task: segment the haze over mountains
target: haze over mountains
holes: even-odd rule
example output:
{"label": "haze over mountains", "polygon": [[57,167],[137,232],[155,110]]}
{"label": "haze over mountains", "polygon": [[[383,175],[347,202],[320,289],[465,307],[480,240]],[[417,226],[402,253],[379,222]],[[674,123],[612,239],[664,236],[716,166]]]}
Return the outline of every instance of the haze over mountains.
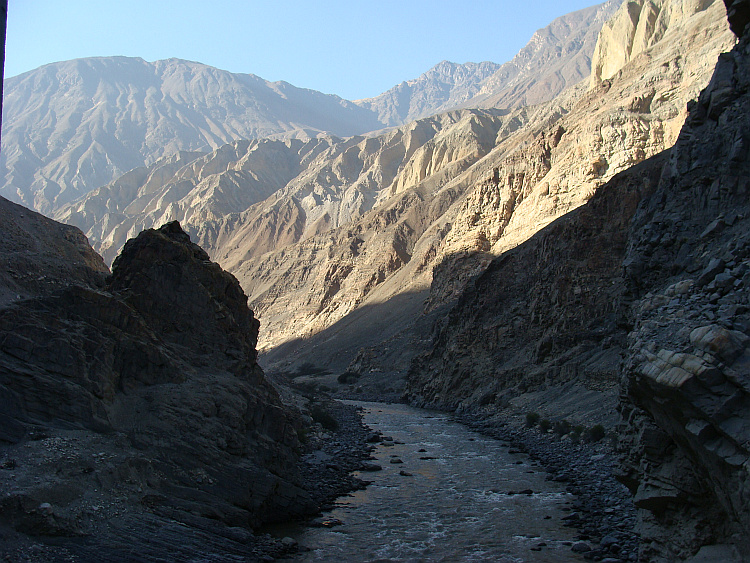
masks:
{"label": "haze over mountains", "polygon": [[[523,71],[514,70],[515,61],[501,66],[491,63],[458,65],[444,61],[416,80],[402,84],[376,98],[353,103],[334,96],[295,87],[283,82],[271,83],[251,74],[234,74],[192,62],[173,59],[151,63],[124,57],[107,57],[55,63],[4,81],[3,153],[0,159],[3,180],[0,195],[47,214],[136,167],[149,165],[161,157],[180,151],[211,150],[233,140],[263,138],[311,138],[324,133],[344,137],[397,125],[468,102],[475,94],[485,96],[511,87]],[[557,75],[576,76],[577,71],[559,71],[569,62],[575,69],[586,63],[593,49],[592,37],[617,4],[612,0],[605,5],[567,15],[536,34],[525,51],[532,53],[529,69],[553,97],[565,84]],[[561,35],[569,39],[564,56],[547,39]]]}

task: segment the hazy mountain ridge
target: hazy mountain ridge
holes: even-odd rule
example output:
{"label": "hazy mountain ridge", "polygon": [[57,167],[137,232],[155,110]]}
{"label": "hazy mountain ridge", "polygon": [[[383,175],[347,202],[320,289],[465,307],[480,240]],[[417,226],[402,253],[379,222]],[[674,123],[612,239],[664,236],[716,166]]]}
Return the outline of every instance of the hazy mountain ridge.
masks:
{"label": "hazy mountain ridge", "polygon": [[400,125],[442,111],[464,105],[472,99],[482,88],[486,80],[496,72],[500,65],[489,61],[459,64],[448,61],[442,61],[417,78],[403,82],[377,97],[354,102],[376,113],[381,121],[391,126]]}
{"label": "hazy mountain ridge", "polygon": [[[323,137],[306,141],[295,140],[283,141],[238,141],[207,154],[185,153],[160,160],[150,167],[133,170],[108,186],[95,190],[79,201],[63,207],[54,217],[82,228],[109,263],[124,242],[139,231],[169,220],[179,220],[198,237],[200,243],[228,264],[235,264],[352,222],[384,200],[421,182],[429,177],[465,167],[495,143],[496,128],[485,129],[487,123],[508,123],[499,110],[463,111],[427,118],[376,137],[353,137],[346,139]],[[286,231],[290,237],[279,236]]]}
{"label": "hazy mountain ridge", "polygon": [[549,101],[566,88],[578,83],[590,74],[592,56],[602,26],[615,14],[623,0],[609,0],[602,4],[574,12],[556,19],[548,26],[536,32],[528,43],[512,60],[505,64],[486,81],[473,103],[479,107],[531,105]]}
{"label": "hazy mountain ridge", "polygon": [[622,0],[609,0],[605,3],[559,17],[543,29],[538,30],[513,59],[501,65],[489,62],[458,64],[443,61],[416,79],[405,81],[379,96],[354,102],[376,112],[380,120],[390,125],[398,125],[435,113],[457,107],[516,107],[549,101],[567,87],[577,83],[589,74],[591,58],[600,28],[616,11]]}
{"label": "hazy mountain ridge", "polygon": [[[549,99],[587,73],[592,46],[579,38],[595,34],[615,0],[606,4],[563,17],[539,32],[513,62],[501,66],[491,62],[458,64],[444,61],[420,77],[397,86],[378,97],[354,102],[279,82],[271,83],[251,74],[233,74],[198,63],[171,59],[151,63],[128,57],[103,57],[55,63],[6,80],[3,128],[3,149],[0,155],[1,195],[49,215],[64,205],[138,167],[148,166],[163,157],[182,151],[210,150],[235,140],[261,138],[310,138],[328,134],[343,137],[400,125],[461,106],[507,107]],[[541,86],[542,95],[519,96],[531,75]],[[554,43],[561,40],[564,49]]]}
{"label": "hazy mountain ridge", "polygon": [[49,212],[132,169],[149,164],[164,156],[183,150],[203,150],[216,148],[232,140],[274,136],[309,137],[328,131],[345,136],[383,127],[370,113],[338,97],[298,88],[282,82],[271,83],[253,75],[234,74],[197,63],[172,59],[150,63],[135,58],[109,57],[85,59],[52,64],[4,81],[5,95],[1,165],[5,168],[3,194],[30,207]]}

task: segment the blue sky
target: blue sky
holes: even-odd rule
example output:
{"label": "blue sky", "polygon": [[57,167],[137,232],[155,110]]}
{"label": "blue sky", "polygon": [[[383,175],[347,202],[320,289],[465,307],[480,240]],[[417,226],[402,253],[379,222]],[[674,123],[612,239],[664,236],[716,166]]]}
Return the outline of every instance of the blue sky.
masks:
{"label": "blue sky", "polygon": [[459,63],[489,60],[500,63],[510,60],[535,31],[561,15],[596,4],[596,0],[552,0],[526,1],[484,0],[454,1],[432,0],[326,1],[276,0],[272,2],[213,0],[64,0],[9,0],[5,76],[13,76],[52,62],[92,56],[121,55],[139,57],[149,61],[174,57],[196,61],[233,72],[252,73],[270,81],[284,80],[298,86],[354,99],[374,96],[405,80],[415,78],[443,59]]}

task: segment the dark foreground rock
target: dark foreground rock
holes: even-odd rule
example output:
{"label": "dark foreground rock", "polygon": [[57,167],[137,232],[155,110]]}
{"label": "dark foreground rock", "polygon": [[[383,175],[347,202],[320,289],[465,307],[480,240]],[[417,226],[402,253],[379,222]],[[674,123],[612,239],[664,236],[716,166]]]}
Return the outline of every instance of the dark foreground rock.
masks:
{"label": "dark foreground rock", "polygon": [[[297,409],[286,406],[255,360],[258,324],[236,279],[211,261],[174,222],[156,230],[148,230],[128,243],[105,280],[98,261],[86,262],[92,255],[72,248],[79,274],[69,278],[58,260],[47,274],[56,283],[32,285],[0,309],[0,528],[2,555],[12,560],[142,561],[204,559],[219,561],[251,560],[288,551],[290,546],[255,536],[251,530],[265,523],[314,514],[327,499],[357,484],[346,480],[350,468],[340,461],[318,473],[299,461],[307,446],[302,438],[313,424]],[[18,230],[22,234],[3,249],[33,261],[33,252],[22,245],[24,228],[30,240],[42,240],[37,227],[56,228],[50,220],[20,221],[12,214],[0,214],[3,232]],[[356,413],[349,415],[347,427],[355,427]],[[81,235],[68,244],[81,246]]]}
{"label": "dark foreground rock", "polygon": [[720,56],[710,85],[689,108],[689,115],[654,195],[643,203],[633,222],[625,265],[627,292],[633,301],[626,321],[631,326],[625,358],[621,407],[624,423],[620,449],[624,458],[620,477],[631,489],[640,512],[640,529],[644,538],[643,555],[650,560],[674,560],[693,555],[700,546],[735,546],[740,553],[750,554],[750,137],[750,34],[747,27],[750,1],[728,1],[730,27],[741,36],[733,51]]}

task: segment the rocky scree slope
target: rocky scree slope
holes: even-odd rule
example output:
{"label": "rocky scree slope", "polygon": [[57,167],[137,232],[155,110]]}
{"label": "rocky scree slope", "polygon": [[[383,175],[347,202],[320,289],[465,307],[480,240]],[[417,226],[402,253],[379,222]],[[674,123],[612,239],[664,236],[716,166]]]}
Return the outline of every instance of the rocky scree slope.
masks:
{"label": "rocky scree slope", "polygon": [[519,246],[502,254],[464,291],[455,307],[435,327],[432,350],[413,362],[406,394],[413,402],[454,408],[512,412],[539,411],[555,420],[614,422],[608,414],[619,383],[622,424],[618,429],[618,447],[624,459],[618,478],[632,490],[639,513],[642,558],[651,561],[678,561],[695,554],[715,560],[740,560],[748,551],[748,414],[747,361],[750,343],[748,234],[748,68],[750,52],[747,24],[750,8],[747,2],[733,2],[728,5],[730,27],[741,37],[733,51],[721,55],[708,86],[688,108],[688,117],[674,148],[625,170],[601,187],[587,204],[562,217]]}
{"label": "rocky scree slope", "polygon": [[[0,498],[0,526],[8,543],[23,542],[24,534],[70,538],[59,544],[93,560],[104,556],[125,557],[113,547],[129,537],[136,522],[146,522],[167,535],[145,532],[138,536],[162,546],[164,552],[174,549],[214,550],[222,542],[251,542],[249,527],[315,510],[316,505],[297,480],[299,415],[285,407],[255,361],[258,324],[236,279],[216,265],[174,222],[159,229],[145,231],[126,245],[107,278],[101,259],[89,266],[92,250],[81,251],[83,234],[60,240],[55,248],[68,246],[67,254],[82,256],[75,268],[88,272],[73,278],[41,263],[38,271],[48,278],[56,276],[58,283],[33,286],[33,295],[4,304],[0,311]],[[26,232],[32,241],[69,230],[26,210],[18,221],[15,214],[3,213],[3,232]],[[33,253],[18,243],[15,253]]]}
{"label": "rocky scree slope", "polygon": [[99,285],[110,271],[100,257],[92,250],[82,232],[75,227],[58,223],[0,197],[0,220],[3,226],[3,236],[0,240],[0,254],[3,258],[3,268],[0,272],[0,306],[4,306],[13,301],[37,296],[48,292],[52,289],[75,282],[85,285]]}
{"label": "rocky scree slope", "polygon": [[644,202],[633,220],[624,265],[627,302],[628,345],[623,363],[621,413],[624,421],[619,445],[624,458],[620,479],[631,488],[641,517],[640,526],[645,557],[671,559],[687,556],[703,545],[727,543],[719,557],[739,559],[730,544],[746,557],[750,550],[750,500],[748,489],[750,482],[750,259],[750,139],[747,132],[750,125],[750,1],[726,1],[730,24],[740,40],[735,49],[720,57],[710,85],[689,108],[689,116],[653,196]]}

